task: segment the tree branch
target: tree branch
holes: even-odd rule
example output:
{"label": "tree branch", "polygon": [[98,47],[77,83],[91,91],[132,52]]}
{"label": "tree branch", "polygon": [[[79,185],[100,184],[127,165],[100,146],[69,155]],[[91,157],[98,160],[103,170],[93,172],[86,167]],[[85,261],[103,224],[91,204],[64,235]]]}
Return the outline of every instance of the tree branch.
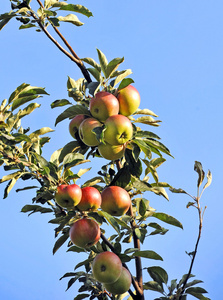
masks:
{"label": "tree branch", "polygon": [[[57,47],[60,51],[61,51],[74,62],[76,63],[76,64],[79,68],[84,76],[84,77],[88,83],[92,82],[90,75],[88,71],[81,60],[77,55],[73,49],[64,37],[56,27],[51,23],[50,23],[53,28],[55,31],[59,36],[67,47],[71,53],[70,53],[59,44],[50,34],[46,29],[39,19],[39,18],[36,17],[34,13],[31,12],[32,17],[36,20],[41,29],[47,36]],[[44,7],[42,3],[40,0],[36,0],[43,9]]]}

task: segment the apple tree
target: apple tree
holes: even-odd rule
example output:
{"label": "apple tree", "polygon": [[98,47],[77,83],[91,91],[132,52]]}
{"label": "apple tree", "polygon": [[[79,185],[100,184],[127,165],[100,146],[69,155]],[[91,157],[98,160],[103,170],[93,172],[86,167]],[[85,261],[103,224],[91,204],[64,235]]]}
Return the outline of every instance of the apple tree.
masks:
{"label": "apple tree", "polygon": [[[109,61],[101,50],[97,49],[96,59],[88,57],[80,59],[58,28],[64,21],[76,26],[84,25],[75,14],[90,18],[93,13],[84,6],[57,0],[34,1],[38,6],[37,11],[33,10],[31,0],[11,0],[11,10],[0,16],[0,30],[4,28],[11,19],[16,19],[19,23],[19,29],[34,29],[46,35],[62,53],[70,59],[82,73],[82,77],[76,80],[68,76],[67,87],[69,100],[65,99],[55,100],[51,105],[51,109],[58,108],[62,110],[55,121],[55,125],[69,118],[69,130],[72,140],[61,148],[54,151],[48,161],[44,156],[44,145],[51,140],[45,135],[53,131],[48,126],[35,131],[22,127],[22,120],[40,106],[35,100],[40,97],[49,95],[45,89],[24,83],[17,87],[8,98],[2,101],[0,107],[0,165],[7,174],[0,179],[0,183],[5,184],[3,197],[6,198],[18,180],[37,182],[18,191],[30,189],[35,190],[33,199],[20,210],[25,213],[47,213],[52,215],[49,223],[54,224],[56,241],[53,250],[54,255],[65,242],[69,252],[86,254],[86,259],[78,262],[73,271],[68,271],[62,278],[68,278],[68,288],[79,284],[79,295],[74,295],[74,299],[124,299],[144,300],[148,290],[160,293],[159,300],[170,299],[186,300],[188,295],[205,300],[206,289],[196,286],[203,281],[193,278],[192,270],[201,234],[204,210],[200,203],[202,192],[211,184],[211,171],[207,173],[205,186],[201,189],[205,176],[201,163],[196,161],[193,169],[198,173],[197,196],[192,196],[182,189],[174,188],[167,183],[159,181],[158,169],[171,155],[170,150],[162,143],[160,137],[150,129],[159,126],[160,121],[155,113],[148,108],[140,107],[140,95],[131,76],[131,69],[122,69],[123,58],[115,58]],[[145,193],[151,193],[168,199],[167,190],[174,193],[185,193],[191,198],[186,207],[197,208],[199,219],[199,228],[194,250],[188,254],[191,258],[189,269],[179,280],[169,279],[167,271],[153,261],[163,261],[161,256],[150,248],[142,251],[142,246],[151,235],[164,235],[168,230],[162,226],[163,222],[180,228],[184,227],[177,218],[164,212],[157,212],[146,198]],[[95,170],[91,179],[83,182],[82,177],[91,168],[81,168],[77,171],[79,165],[103,159],[105,163],[101,169]],[[49,33],[48,27],[52,27],[55,33],[55,37]],[[151,277],[149,281],[144,280],[144,272]],[[134,261],[135,268],[128,266]]]}

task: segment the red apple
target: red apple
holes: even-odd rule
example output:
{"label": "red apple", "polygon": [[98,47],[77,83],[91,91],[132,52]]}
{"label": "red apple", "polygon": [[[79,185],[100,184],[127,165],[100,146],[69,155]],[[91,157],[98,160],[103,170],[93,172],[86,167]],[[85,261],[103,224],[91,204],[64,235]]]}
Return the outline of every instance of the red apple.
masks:
{"label": "red apple", "polygon": [[99,141],[97,140],[96,135],[92,130],[96,127],[99,127],[103,125],[97,120],[93,118],[87,118],[80,124],[79,131],[79,135],[82,141],[88,146],[95,146],[99,145]]}
{"label": "red apple", "polygon": [[107,143],[103,144],[103,143],[99,145],[98,148],[100,155],[106,159],[111,160],[116,160],[122,158],[124,156],[125,148],[126,148],[125,144],[123,145],[111,145]]}
{"label": "red apple", "polygon": [[55,195],[56,203],[62,207],[70,209],[77,205],[81,200],[82,195],[82,191],[80,187],[78,185],[74,184],[68,185],[64,184],[57,187],[57,191]]}
{"label": "red apple", "polygon": [[95,188],[93,187],[86,187],[82,188],[82,196],[81,200],[77,206],[77,208],[81,210],[82,211],[97,210],[100,206],[102,201],[100,192]]}
{"label": "red apple", "polygon": [[104,132],[104,141],[112,145],[120,145],[125,143],[131,139],[133,134],[133,128],[132,124],[128,118],[122,115],[113,115],[106,120],[105,123],[106,128]]}
{"label": "red apple", "polygon": [[91,99],[90,104],[90,111],[93,117],[97,119],[102,122],[106,120],[109,116],[116,115],[119,113],[119,102],[117,98],[112,94],[108,92],[104,91],[97,93],[94,98]]}
{"label": "red apple", "polygon": [[129,209],[131,203],[131,199],[127,191],[124,189],[118,186],[109,186],[103,190],[101,194],[102,200],[101,208],[106,212],[114,216],[120,216],[126,213]]}
{"label": "red apple", "polygon": [[124,267],[122,267],[122,271],[121,274],[117,280],[113,283],[104,283],[104,286],[107,291],[113,294],[117,294],[120,295],[126,292],[130,289],[131,283],[132,281],[130,272]]}
{"label": "red apple", "polygon": [[72,137],[75,138],[76,131],[77,133],[79,128],[79,127],[82,122],[86,117],[86,116],[82,114],[83,115],[77,115],[70,121],[69,126],[69,131]]}
{"label": "red apple", "polygon": [[74,222],[69,231],[69,235],[72,242],[77,246],[81,248],[88,248],[94,245],[99,241],[100,237],[100,229],[99,225],[95,221],[91,219],[84,218],[78,220]]}
{"label": "red apple", "polygon": [[102,283],[112,283],[118,280],[119,276],[121,275],[122,269],[122,263],[120,259],[115,253],[107,251],[106,251],[97,255],[94,259],[92,263],[92,269],[93,275],[95,279]]}
{"label": "red apple", "polygon": [[131,85],[128,85],[128,86],[120,90],[119,90],[117,98],[118,98],[119,104],[119,113],[125,116],[128,116],[134,113],[138,108],[140,104],[140,95],[136,88]]}

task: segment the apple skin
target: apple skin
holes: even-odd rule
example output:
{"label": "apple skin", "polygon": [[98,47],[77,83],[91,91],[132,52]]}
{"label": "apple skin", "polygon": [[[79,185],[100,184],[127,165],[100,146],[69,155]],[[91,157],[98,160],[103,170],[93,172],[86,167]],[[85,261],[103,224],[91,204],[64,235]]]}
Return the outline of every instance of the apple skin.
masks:
{"label": "apple skin", "polygon": [[125,144],[123,145],[111,145],[107,143],[103,144],[101,144],[98,146],[98,150],[101,156],[108,160],[116,160],[122,158],[124,155],[125,150],[126,146]]}
{"label": "apple skin", "polygon": [[99,127],[103,125],[100,122],[94,118],[87,118],[80,124],[79,131],[79,135],[84,144],[85,144],[88,146],[97,146],[100,144],[96,137],[96,136],[92,131],[95,127]]}
{"label": "apple skin", "polygon": [[100,229],[99,225],[95,221],[91,219],[84,218],[78,220],[74,222],[69,231],[69,235],[72,242],[77,246],[81,248],[88,248],[94,245],[99,241],[100,237]]}
{"label": "apple skin", "polygon": [[117,280],[113,283],[105,283],[103,284],[106,290],[111,293],[120,295],[126,292],[130,289],[131,283],[132,281],[130,272],[124,267],[122,267],[122,271],[121,274]]}
{"label": "apple skin", "polygon": [[81,200],[82,195],[82,191],[80,187],[78,185],[74,184],[68,185],[64,184],[57,187],[57,191],[55,195],[55,199],[58,205],[62,206],[61,207],[69,209],[72,208],[78,204]]}
{"label": "apple skin", "polygon": [[101,282],[102,283],[112,283],[118,280],[119,276],[121,275],[122,269],[122,263],[119,257],[114,253],[109,251],[105,251],[98,254],[94,259],[92,263],[92,269],[93,275],[97,281]]}
{"label": "apple skin", "polygon": [[105,126],[106,128],[104,132],[104,141],[112,145],[120,145],[125,143],[131,139],[133,135],[133,128],[132,124],[128,118],[122,115],[114,115],[110,117],[105,121]]}
{"label": "apple skin", "polygon": [[75,138],[76,138],[75,136],[76,132],[78,132],[80,124],[81,124],[84,119],[86,119],[86,116],[82,114],[83,115],[77,115],[70,121],[69,126],[69,131],[72,137]]}
{"label": "apple skin", "polygon": [[82,196],[81,200],[77,206],[78,209],[82,211],[93,211],[98,209],[101,205],[101,203],[102,201],[100,192],[95,188],[93,187],[85,187],[83,188],[82,189]]}
{"label": "apple skin", "polygon": [[125,116],[129,116],[135,112],[138,108],[140,104],[140,95],[138,91],[134,86],[130,85],[128,85],[128,86],[120,90],[119,90],[117,98],[119,102],[119,113]]}
{"label": "apple skin", "polygon": [[102,200],[101,208],[106,212],[112,215],[113,216],[120,216],[126,213],[129,209],[131,203],[131,199],[127,191],[124,189],[118,186],[109,186],[103,190],[101,194]]}
{"label": "apple skin", "polygon": [[109,117],[113,115],[117,115],[119,112],[119,102],[117,98],[112,94],[108,92],[104,91],[97,93],[94,98],[91,99],[89,107],[91,112],[92,116],[102,122],[103,122]]}

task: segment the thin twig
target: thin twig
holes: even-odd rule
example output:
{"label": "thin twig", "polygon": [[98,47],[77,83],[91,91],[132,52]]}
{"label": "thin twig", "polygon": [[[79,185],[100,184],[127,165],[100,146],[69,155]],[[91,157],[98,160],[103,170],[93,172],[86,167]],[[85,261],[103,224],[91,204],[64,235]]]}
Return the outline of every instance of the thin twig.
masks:
{"label": "thin twig", "polygon": [[[85,78],[88,83],[92,82],[90,75],[88,71],[84,65],[82,61],[77,55],[73,49],[67,41],[56,27],[51,23],[50,23],[55,31],[59,36],[70,51],[72,53],[70,53],[59,44],[51,35],[46,29],[39,19],[35,16],[35,14],[31,12],[32,17],[36,20],[39,25],[41,29],[47,36],[57,47],[60,51],[61,51],[74,62],[76,63],[76,64],[80,69]],[[44,7],[41,1],[39,0],[36,0],[43,9]]]}

